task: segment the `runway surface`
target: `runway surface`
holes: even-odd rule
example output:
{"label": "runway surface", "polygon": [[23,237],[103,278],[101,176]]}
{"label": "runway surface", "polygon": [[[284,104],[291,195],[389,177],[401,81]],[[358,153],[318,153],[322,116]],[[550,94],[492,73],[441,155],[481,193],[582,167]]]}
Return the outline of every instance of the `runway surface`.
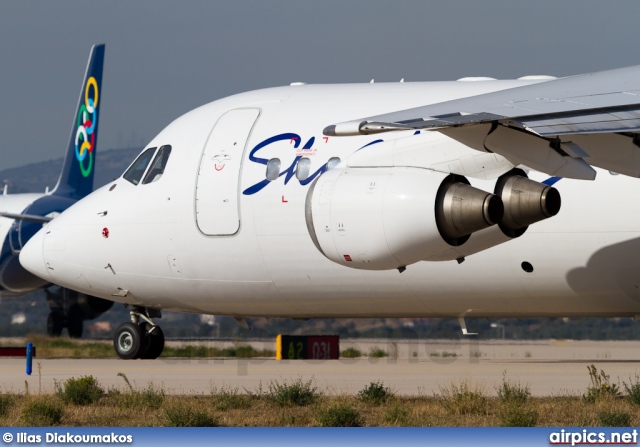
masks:
{"label": "runway surface", "polygon": [[[123,372],[135,387],[142,389],[150,383],[164,388],[168,394],[209,394],[213,387],[228,387],[251,391],[266,390],[271,381],[314,380],[317,387],[330,394],[354,394],[372,382],[381,381],[401,395],[432,395],[439,392],[441,387],[467,380],[484,387],[486,392],[494,394],[505,371],[508,379],[529,385],[534,396],[582,395],[590,383],[586,366],[593,364],[610,375],[613,383],[630,382],[640,371],[640,342],[595,342],[573,341],[509,342],[420,342],[416,341],[392,342],[376,340],[341,342],[341,350],[354,346],[366,353],[373,347],[382,349],[392,356],[383,358],[344,359],[329,361],[278,361],[270,359],[168,359],[127,361],[112,359],[59,359],[35,358],[33,364],[33,375],[25,375],[25,360],[16,358],[0,358],[0,381],[3,391],[24,392],[27,383],[30,393],[54,391],[54,381],[63,382],[68,378],[92,375],[106,388],[128,389],[125,382],[118,374]],[[263,344],[253,342],[256,347],[263,348]]]}

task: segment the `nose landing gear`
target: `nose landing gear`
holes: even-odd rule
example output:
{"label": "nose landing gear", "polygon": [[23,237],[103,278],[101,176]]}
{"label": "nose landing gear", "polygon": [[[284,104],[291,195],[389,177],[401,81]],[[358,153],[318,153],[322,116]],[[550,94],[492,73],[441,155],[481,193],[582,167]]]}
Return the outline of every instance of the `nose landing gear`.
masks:
{"label": "nose landing gear", "polygon": [[160,327],[151,320],[151,317],[162,317],[159,310],[134,307],[136,308],[130,308],[131,322],[122,323],[116,330],[113,339],[114,347],[117,354],[121,359],[154,359],[160,356],[164,347],[164,335]]}

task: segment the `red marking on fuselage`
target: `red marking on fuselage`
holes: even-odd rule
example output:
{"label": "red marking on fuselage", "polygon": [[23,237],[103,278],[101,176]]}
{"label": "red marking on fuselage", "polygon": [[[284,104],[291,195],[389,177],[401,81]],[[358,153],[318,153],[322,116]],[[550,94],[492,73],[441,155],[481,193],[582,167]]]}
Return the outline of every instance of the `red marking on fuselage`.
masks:
{"label": "red marking on fuselage", "polygon": [[221,171],[223,168],[224,170],[225,164],[222,164],[219,168],[217,164],[214,164],[214,167],[216,171]]}
{"label": "red marking on fuselage", "polygon": [[104,229],[103,227],[102,234],[104,238],[108,238],[109,236],[109,232],[108,228],[105,227]]}
{"label": "red marking on fuselage", "polygon": [[283,195],[282,197],[282,203],[288,203],[288,199],[287,201]]}
{"label": "red marking on fuselage", "polygon": [[327,136],[323,137],[323,139],[325,140],[325,144],[326,142],[327,144],[329,137],[325,137]]}

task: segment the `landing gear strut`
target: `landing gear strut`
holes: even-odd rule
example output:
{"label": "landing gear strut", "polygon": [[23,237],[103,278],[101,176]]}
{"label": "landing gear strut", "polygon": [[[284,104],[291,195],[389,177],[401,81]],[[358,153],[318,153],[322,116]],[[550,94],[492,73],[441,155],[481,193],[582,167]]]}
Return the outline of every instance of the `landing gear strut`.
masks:
{"label": "landing gear strut", "polygon": [[120,358],[125,360],[134,359],[154,359],[160,356],[164,347],[164,335],[160,327],[151,320],[151,317],[161,318],[161,314],[159,310],[136,307],[130,307],[131,321],[122,324],[116,329],[113,340],[115,351]]}

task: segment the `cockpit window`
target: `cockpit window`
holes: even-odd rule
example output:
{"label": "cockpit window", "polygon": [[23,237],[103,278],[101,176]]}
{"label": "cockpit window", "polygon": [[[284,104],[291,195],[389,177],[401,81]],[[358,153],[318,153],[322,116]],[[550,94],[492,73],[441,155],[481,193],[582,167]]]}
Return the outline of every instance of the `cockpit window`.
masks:
{"label": "cockpit window", "polygon": [[125,173],[122,177],[135,185],[139,183],[156,149],[157,148],[150,148],[146,150],[139,156]]}
{"label": "cockpit window", "polygon": [[145,184],[152,183],[158,180],[162,177],[164,171],[171,152],[171,145],[163,145],[158,151],[142,183]]}

